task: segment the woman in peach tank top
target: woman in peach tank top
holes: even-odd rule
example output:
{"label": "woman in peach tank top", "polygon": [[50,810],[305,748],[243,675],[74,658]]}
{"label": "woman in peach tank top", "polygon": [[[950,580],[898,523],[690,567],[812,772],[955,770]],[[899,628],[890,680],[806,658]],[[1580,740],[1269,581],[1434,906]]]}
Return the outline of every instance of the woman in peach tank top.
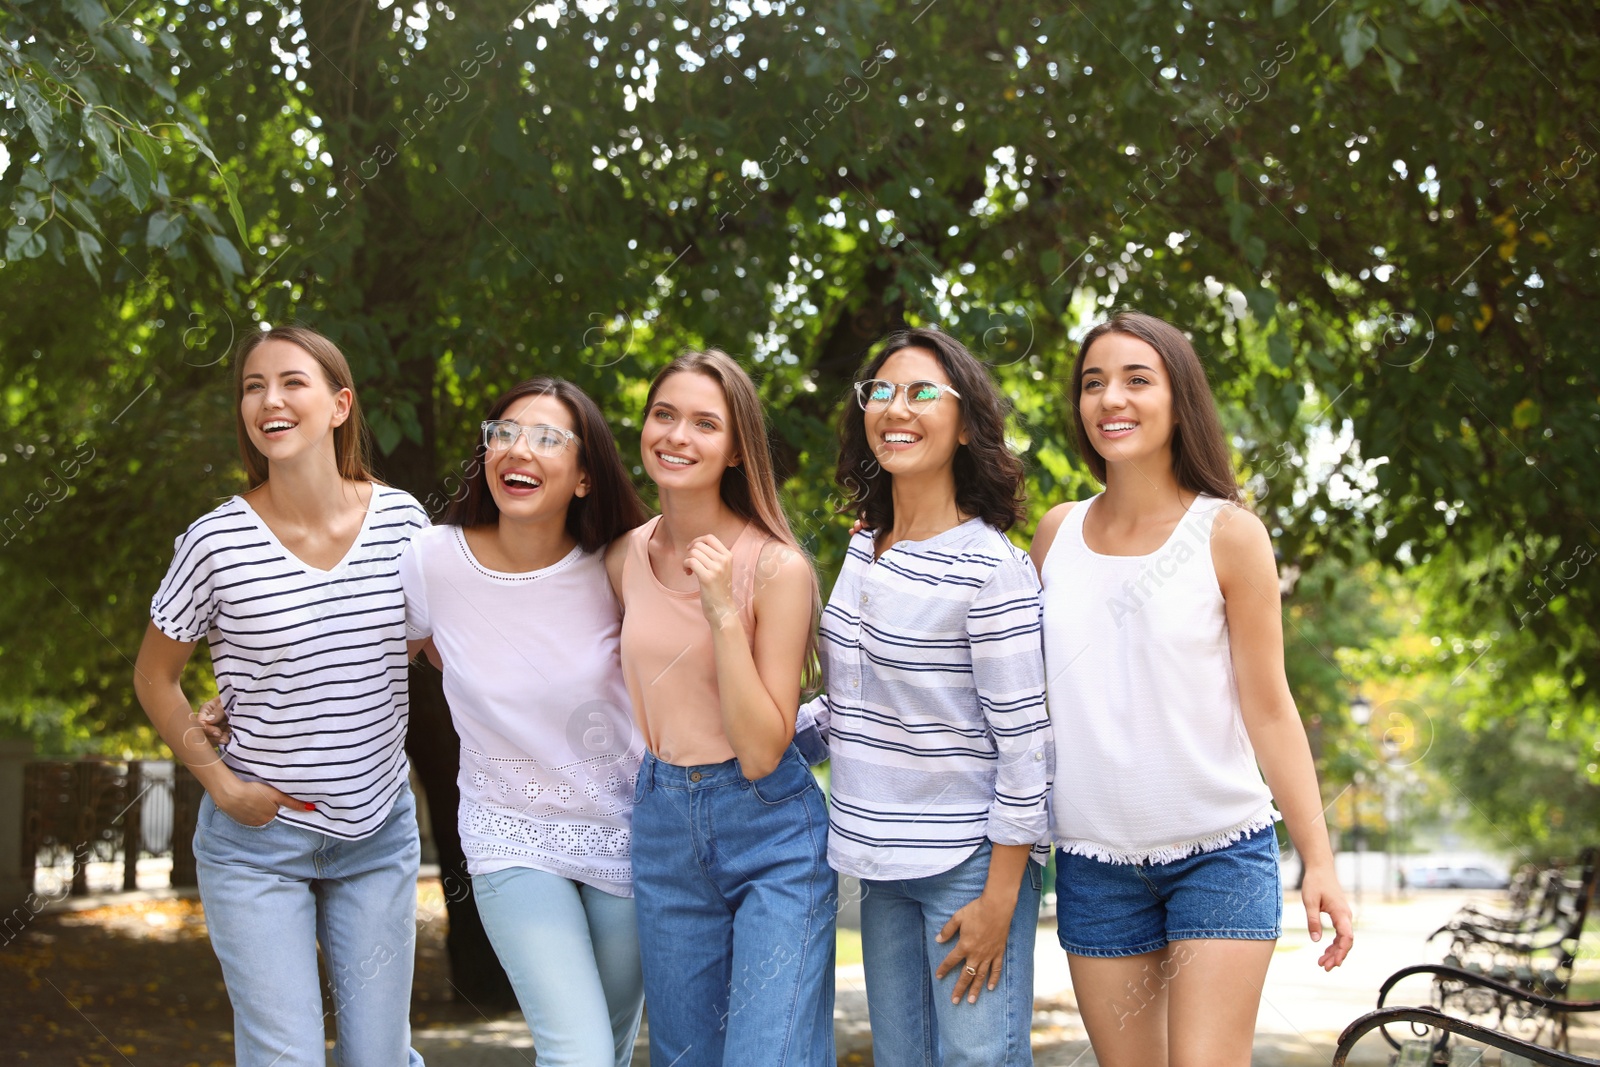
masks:
{"label": "woman in peach tank top", "polygon": [[652,1062],[688,1067],[832,1065],[835,877],[827,862],[827,812],[820,789],[793,740],[802,681],[815,657],[816,578],[781,509],[758,395],[748,375],[727,354],[714,350],[683,354],[656,377],[647,397],[641,446],[644,469],[660,490],[661,516],[612,543],[606,568],[624,611],[621,654],[625,682],[647,747],[634,796],[633,864]]}

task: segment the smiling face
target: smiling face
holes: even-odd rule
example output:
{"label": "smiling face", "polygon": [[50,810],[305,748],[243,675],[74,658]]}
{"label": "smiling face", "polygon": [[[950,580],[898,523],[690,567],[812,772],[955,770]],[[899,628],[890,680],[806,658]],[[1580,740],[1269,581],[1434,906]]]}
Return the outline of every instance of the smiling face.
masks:
{"label": "smiling face", "polygon": [[[947,393],[917,414],[908,406],[906,389],[901,388],[887,407],[863,412],[867,445],[885,472],[902,477],[939,471],[952,466],[957,447],[969,442],[958,398]],[[916,382],[932,382],[949,387],[953,384],[936,356],[925,348],[907,347],[895,352],[870,376],[901,386]]]}
{"label": "smiling face", "polygon": [[250,441],[270,463],[290,462],[312,452],[325,452],[331,462],[334,455],[333,430],[349,417],[353,395],[348,388],[334,388],[316,360],[300,346],[282,339],[269,339],[249,352],[242,376],[241,418]]}
{"label": "smiling face", "polygon": [[[549,519],[564,524],[573,498],[585,496],[589,490],[588,477],[582,466],[580,442],[576,439],[566,441],[558,454],[551,456],[536,455],[528,438],[539,438],[535,430],[527,430],[508,448],[487,447],[484,460],[486,481],[502,520],[525,522]],[[545,426],[576,433],[575,421],[565,403],[553,395],[538,394],[515,399],[495,418],[528,427]],[[543,434],[553,439],[564,436],[546,430]]]}
{"label": "smiling face", "polygon": [[1109,331],[1093,341],[1090,350],[1084,354],[1079,402],[1082,421],[1091,445],[1110,464],[1170,455],[1174,427],[1172,390],[1166,367],[1159,353],[1150,344],[1126,334]]}
{"label": "smiling face", "polygon": [[646,474],[661,488],[677,490],[720,487],[724,472],[741,461],[732,427],[727,400],[719,383],[705,374],[685,370],[662,380],[646,413],[641,438],[641,453]]}

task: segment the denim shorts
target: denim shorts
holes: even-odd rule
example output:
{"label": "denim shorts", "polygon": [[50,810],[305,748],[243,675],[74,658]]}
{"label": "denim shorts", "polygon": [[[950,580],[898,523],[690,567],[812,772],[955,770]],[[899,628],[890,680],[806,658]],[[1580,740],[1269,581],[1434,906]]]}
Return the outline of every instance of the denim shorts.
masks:
{"label": "denim shorts", "polygon": [[1111,863],[1058,851],[1056,873],[1058,940],[1068,954],[1105,958],[1139,955],[1164,948],[1170,941],[1196,939],[1275,940],[1281,936],[1282,894],[1275,829],[1267,826],[1228,846],[1167,863]]}

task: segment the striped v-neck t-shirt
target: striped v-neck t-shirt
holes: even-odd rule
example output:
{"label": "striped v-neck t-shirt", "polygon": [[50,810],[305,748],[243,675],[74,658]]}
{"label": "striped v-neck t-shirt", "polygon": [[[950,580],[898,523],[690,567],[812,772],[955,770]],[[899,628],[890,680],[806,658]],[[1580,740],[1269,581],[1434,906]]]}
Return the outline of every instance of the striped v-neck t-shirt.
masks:
{"label": "striped v-neck t-shirt", "polygon": [[427,515],[410,494],[375,484],[363,526],[343,560],[326,572],[310,566],[288,551],[245,500],[236,496],[193,523],[176,541],[173,562],[151,604],[152,623],[171,639],[188,643],[206,638],[232,734],[222,760],[243,778],[264,781],[316,807],[311,812],[280,809],[280,820],[344,839],[364,838],[382,825],[408,777],[403,745],[409,716],[405,615],[398,560],[415,532],[429,525]]}

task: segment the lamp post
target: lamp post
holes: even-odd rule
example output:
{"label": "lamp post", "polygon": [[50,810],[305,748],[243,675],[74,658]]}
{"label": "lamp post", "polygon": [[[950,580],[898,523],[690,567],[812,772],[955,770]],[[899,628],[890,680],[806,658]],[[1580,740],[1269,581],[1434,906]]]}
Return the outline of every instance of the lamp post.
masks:
{"label": "lamp post", "polygon": [[[1353,885],[1355,902],[1359,906],[1362,900],[1362,863],[1364,848],[1364,839],[1360,823],[1360,788],[1363,774],[1358,770],[1353,777],[1352,788],[1352,835],[1354,839],[1354,855],[1355,871]],[[1371,720],[1372,704],[1358,693],[1350,702],[1349,711],[1352,722],[1364,733]]]}

